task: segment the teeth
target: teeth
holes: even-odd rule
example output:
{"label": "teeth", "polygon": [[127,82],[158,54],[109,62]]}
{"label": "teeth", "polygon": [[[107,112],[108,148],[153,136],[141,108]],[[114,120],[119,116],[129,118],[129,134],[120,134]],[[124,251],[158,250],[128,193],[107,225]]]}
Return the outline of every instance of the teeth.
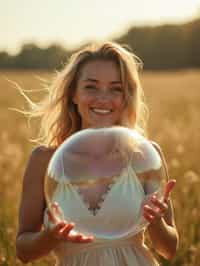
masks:
{"label": "teeth", "polygon": [[93,108],[92,110],[97,113],[106,114],[111,112],[111,110],[101,109]]}

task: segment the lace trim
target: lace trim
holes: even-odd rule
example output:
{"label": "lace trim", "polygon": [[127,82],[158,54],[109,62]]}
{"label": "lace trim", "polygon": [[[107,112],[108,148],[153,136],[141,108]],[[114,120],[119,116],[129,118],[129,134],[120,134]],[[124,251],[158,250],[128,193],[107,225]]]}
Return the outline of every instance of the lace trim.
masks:
{"label": "lace trim", "polygon": [[104,203],[106,198],[111,190],[114,186],[116,183],[117,185],[117,180],[122,176],[125,169],[123,169],[121,173],[121,174],[114,176],[113,175],[110,179],[112,180],[110,184],[108,186],[105,192],[103,193],[102,194],[99,201],[98,200],[97,207],[95,208],[91,208],[90,203],[84,196],[82,192],[81,191],[79,186],[75,184],[72,184],[72,186],[76,189],[77,193],[80,197],[83,203],[87,208],[89,212],[90,212],[95,216],[102,207],[103,203]]}

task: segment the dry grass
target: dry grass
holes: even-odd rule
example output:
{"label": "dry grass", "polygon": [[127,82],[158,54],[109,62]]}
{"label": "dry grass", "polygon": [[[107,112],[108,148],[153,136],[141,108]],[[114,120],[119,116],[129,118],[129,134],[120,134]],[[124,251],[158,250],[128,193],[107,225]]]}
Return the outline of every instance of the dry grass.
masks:
{"label": "dry grass", "polygon": [[[162,261],[162,265],[192,266],[199,265],[197,261],[200,256],[200,231],[199,227],[200,215],[198,208],[200,204],[199,190],[200,186],[200,173],[198,152],[200,151],[200,142],[199,138],[200,126],[199,120],[200,108],[200,72],[189,70],[188,71],[143,73],[141,77],[143,85],[145,89],[146,99],[150,109],[149,134],[150,138],[158,142],[161,146],[168,162],[170,177],[177,179],[177,185],[172,195],[174,204],[176,221],[180,237],[180,246],[176,258],[171,262]],[[0,156],[0,171],[1,175],[0,188],[1,201],[0,216],[0,265],[22,265],[15,257],[15,251],[14,247],[17,221],[17,217],[21,188],[23,172],[28,158],[33,147],[32,143],[28,142],[28,138],[33,137],[31,130],[28,129],[27,122],[21,114],[8,110],[8,107],[25,108],[24,100],[5,78],[5,77],[16,82],[26,89],[36,89],[41,88],[41,83],[36,77],[37,74],[44,78],[51,78],[50,73],[38,72],[2,72],[0,74],[0,85],[1,89],[0,106],[1,129],[0,134],[1,151]],[[45,259],[37,262],[28,265],[50,265],[48,261]],[[41,93],[30,93],[31,99],[38,100],[43,94]]]}

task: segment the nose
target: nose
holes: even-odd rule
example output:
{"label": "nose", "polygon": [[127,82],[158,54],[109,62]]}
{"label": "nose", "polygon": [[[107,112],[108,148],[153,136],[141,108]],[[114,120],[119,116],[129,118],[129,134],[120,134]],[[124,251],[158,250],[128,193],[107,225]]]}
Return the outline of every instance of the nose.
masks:
{"label": "nose", "polygon": [[111,99],[111,94],[105,89],[103,89],[99,91],[97,97],[97,99],[102,101],[106,101]]}

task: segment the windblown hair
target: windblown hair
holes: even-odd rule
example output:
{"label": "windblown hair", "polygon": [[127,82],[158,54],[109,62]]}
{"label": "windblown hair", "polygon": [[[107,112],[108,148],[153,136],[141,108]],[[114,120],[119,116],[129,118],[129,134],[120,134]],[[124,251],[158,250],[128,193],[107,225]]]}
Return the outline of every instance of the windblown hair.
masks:
{"label": "windblown hair", "polygon": [[36,104],[29,99],[28,100],[31,106],[31,110],[23,113],[31,117],[41,117],[41,123],[38,138],[34,141],[48,147],[52,147],[57,148],[68,137],[81,129],[81,118],[77,110],[76,105],[71,101],[75,92],[79,76],[84,65],[89,62],[97,60],[110,60],[115,62],[119,68],[121,78],[122,86],[125,92],[126,111],[120,121],[120,125],[139,130],[144,135],[146,135],[146,123],[148,115],[148,110],[144,102],[144,96],[138,74],[140,67],[142,67],[142,61],[125,47],[113,42],[105,42],[101,43],[94,43],[84,48],[72,55],[63,70],[57,73],[57,74],[51,85],[48,89],[48,95],[40,102]]}

